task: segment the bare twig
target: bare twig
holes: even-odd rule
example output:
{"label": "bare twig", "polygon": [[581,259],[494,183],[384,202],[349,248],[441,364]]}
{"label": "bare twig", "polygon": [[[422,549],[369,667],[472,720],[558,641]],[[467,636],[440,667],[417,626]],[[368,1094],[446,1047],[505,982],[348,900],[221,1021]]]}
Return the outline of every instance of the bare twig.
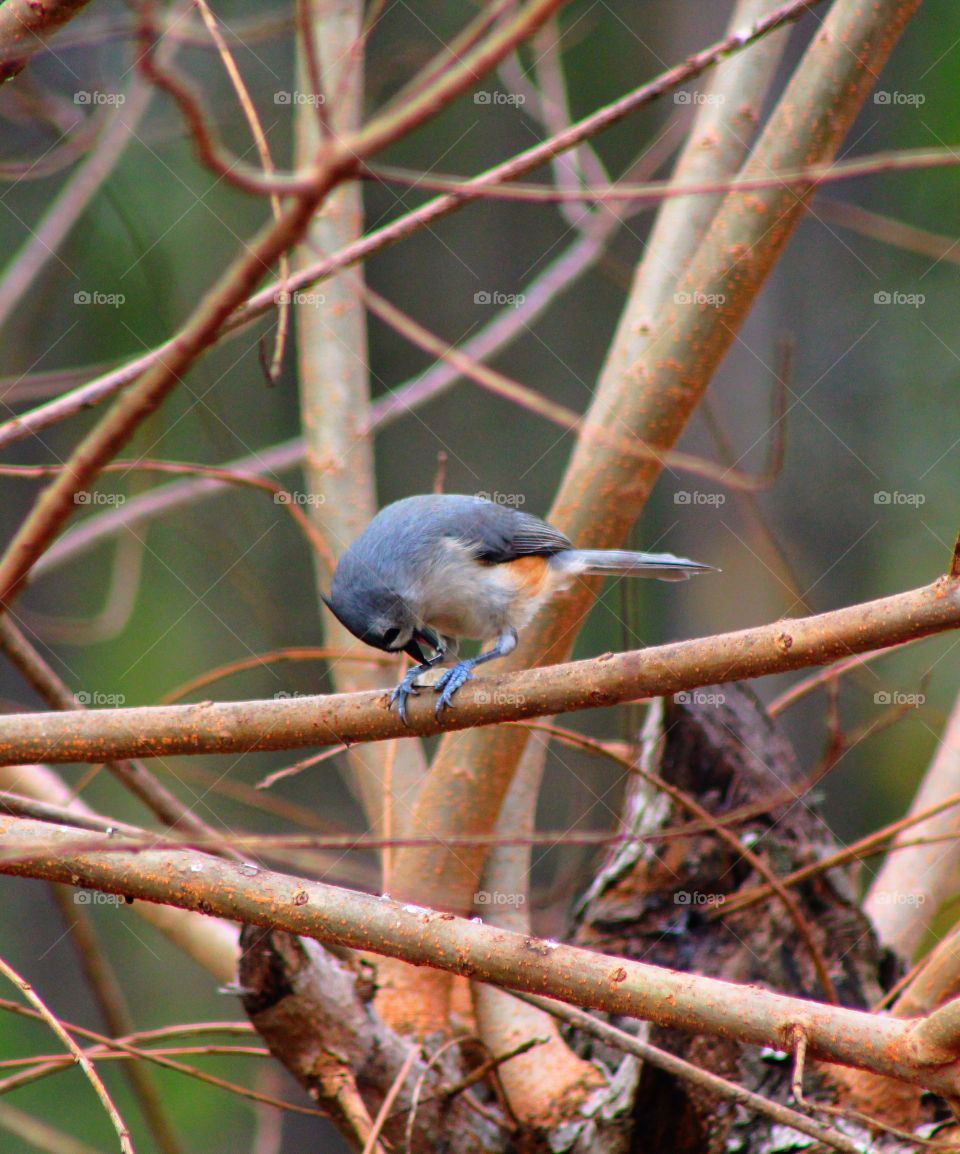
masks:
{"label": "bare twig", "polygon": [[[101,710],[63,714],[0,714],[0,765],[26,761],[98,762],[117,757],[282,749],[423,735],[613,704],[825,663],[844,655],[956,628],[960,623],[960,581],[943,577],[930,586],[811,617],[786,620],[732,633],[504,675],[496,680],[494,702],[478,680],[467,684],[458,694],[455,705],[438,720],[425,694],[409,706],[410,727],[405,727],[380,692],[298,699]],[[469,829],[473,815],[465,811],[459,816]]]}
{"label": "bare twig", "polygon": [[[236,970],[236,929],[215,918],[204,917],[179,909],[147,903],[138,903],[132,908],[137,916],[150,924],[186,956],[192,959],[217,981],[223,983],[233,980]],[[100,817],[81,800],[74,797],[73,792],[54,772],[43,766],[22,764],[12,767],[0,768],[0,786],[65,811],[66,823],[108,831],[116,823]],[[136,827],[126,827],[120,822],[121,833],[131,829],[136,837]]]}
{"label": "bare twig", "polygon": [[363,1154],[373,1154],[373,1150],[384,1151],[380,1142],[380,1135],[387,1118],[409,1074],[419,1057],[418,1049],[412,1045],[410,1051],[403,1065],[397,1074],[388,1092],[384,1098],[369,1134],[363,1149]]}
{"label": "bare twig", "polygon": [[[798,1025],[808,1034],[810,1054],[826,1060],[867,1069],[942,1093],[955,1094],[960,1088],[956,1054],[915,1038],[915,1024],[650,965],[486,926],[480,922],[264,870],[252,877],[239,865],[194,852],[144,851],[134,854],[97,852],[110,843],[104,835],[88,834],[84,852],[57,853],[57,837],[67,844],[76,836],[27,819],[0,819],[4,840],[22,846],[21,862],[0,864],[0,872],[83,885],[150,901],[162,901],[346,947],[368,950],[506,986],[617,1014],[646,1018],[677,1029],[711,1033],[783,1049]],[[45,847],[31,858],[30,845]]]}
{"label": "bare twig", "polygon": [[[552,137],[459,186],[457,192],[439,197],[366,236],[343,251],[291,276],[287,288],[292,293],[318,282],[392,244],[477,198],[486,189],[514,179],[600,132],[672,88],[698,76],[726,55],[740,51],[783,25],[798,19],[810,6],[810,0],[792,0],[749,30],[729,35],[654,80],[585,118],[560,137]],[[58,401],[0,427],[0,448],[60,419],[64,412],[77,412],[108,397],[175,352],[184,336],[184,330],[165,343],[81,390],[75,390],[68,400]],[[223,325],[222,333],[232,332],[277,307],[278,284],[272,284],[252,295]]]}
{"label": "bare twig", "polygon": [[[206,0],[194,0],[206,28],[220,56],[246,120],[251,130],[264,173],[269,177],[275,170],[268,143],[255,105],[246,86],[226,38]],[[268,375],[271,382],[275,382],[279,376],[284,354],[289,326],[289,307],[280,300],[278,304],[278,323],[273,355],[268,368]],[[289,258],[285,252],[278,260],[281,287],[286,285],[289,274]],[[274,219],[278,220],[281,214],[281,200],[274,192],[270,197],[270,206]]]}
{"label": "bare twig", "polygon": [[17,987],[63,1044],[83,1071],[101,1102],[117,1134],[123,1154],[135,1154],[128,1129],[89,1058],[73,1039],[58,1018],[47,1006],[28,982],[0,958],[0,974]]}
{"label": "bare twig", "polygon": [[77,15],[90,0],[48,0],[40,5],[30,0],[11,0],[0,6],[0,82],[8,80],[22,70],[30,58],[45,48],[47,39]]}
{"label": "bare twig", "polygon": [[[365,288],[362,293],[371,311],[417,346],[446,362],[464,376],[490,391],[570,431],[577,431],[583,423],[583,415],[496,370],[475,361],[464,352],[451,347],[406,313],[371,289]],[[751,491],[768,488],[775,476],[768,469],[756,476],[678,450],[665,450],[646,443],[636,436],[610,431],[598,431],[594,434],[597,445],[647,461],[654,461],[664,467],[689,471],[736,489]]]}
{"label": "bare twig", "polygon": [[[120,981],[108,953],[98,938],[87,906],[74,902],[77,891],[54,885],[50,889],[70,932],[70,941],[107,1028],[114,1035],[132,1035],[134,1027]],[[158,1149],[164,1154],[183,1154],[183,1147],[174,1129],[166,1106],[150,1071],[139,1062],[130,1062],[124,1067],[131,1089]]]}
{"label": "bare twig", "polygon": [[282,649],[270,651],[235,660],[206,671],[168,691],[160,700],[160,704],[172,704],[194,692],[243,671],[264,668],[280,662],[306,662],[331,660],[342,661],[348,660],[383,665],[396,663],[394,658],[371,651],[367,653],[355,650],[343,650],[326,647],[290,647]]}
{"label": "bare twig", "polygon": [[650,1065],[754,1111],[760,1115],[809,1135],[832,1148],[850,1154],[861,1154],[862,1146],[833,1128],[811,1119],[800,1113],[695,1065],[579,1009],[544,997],[513,991],[511,996],[551,1014],[582,1032],[597,1038],[614,1048],[634,1055]]}

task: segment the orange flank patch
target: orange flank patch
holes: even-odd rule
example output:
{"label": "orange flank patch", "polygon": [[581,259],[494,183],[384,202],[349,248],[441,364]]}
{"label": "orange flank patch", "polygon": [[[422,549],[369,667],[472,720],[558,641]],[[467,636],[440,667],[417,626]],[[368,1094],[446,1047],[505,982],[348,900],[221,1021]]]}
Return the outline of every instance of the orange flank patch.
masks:
{"label": "orange flank patch", "polygon": [[550,568],[545,557],[533,555],[520,558],[494,566],[498,576],[510,582],[516,590],[518,594],[533,598],[539,597],[545,590],[550,574]]}

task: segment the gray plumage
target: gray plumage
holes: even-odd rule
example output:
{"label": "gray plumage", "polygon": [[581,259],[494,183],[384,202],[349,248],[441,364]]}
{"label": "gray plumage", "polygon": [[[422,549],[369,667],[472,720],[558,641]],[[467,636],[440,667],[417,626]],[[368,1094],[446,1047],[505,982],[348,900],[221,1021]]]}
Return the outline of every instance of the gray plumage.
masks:
{"label": "gray plumage", "polygon": [[[342,555],[333,577],[328,606],[348,630],[369,645],[391,652],[406,651],[420,663],[396,690],[402,717],[417,674],[456,652],[460,638],[498,639],[494,649],[448,670],[436,687],[442,692],[438,713],[477,664],[512,651],[518,636],[542,602],[568,585],[577,575],[619,575],[681,580],[712,567],[670,554],[648,554],[618,550],[577,550],[566,536],[542,520],[517,509],[467,495],[424,495],[405,498],[384,508]],[[430,660],[423,655],[422,643],[436,651]],[[545,564],[509,564],[540,557]]]}

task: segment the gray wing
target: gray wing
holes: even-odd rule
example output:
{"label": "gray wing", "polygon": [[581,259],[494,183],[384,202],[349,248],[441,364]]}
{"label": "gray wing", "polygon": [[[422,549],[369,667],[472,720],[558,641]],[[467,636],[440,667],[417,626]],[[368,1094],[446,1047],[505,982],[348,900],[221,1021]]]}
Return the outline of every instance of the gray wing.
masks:
{"label": "gray wing", "polygon": [[537,517],[481,499],[472,511],[472,515],[462,521],[453,535],[478,549],[477,556],[479,560],[496,564],[508,562],[523,556],[538,555],[545,556],[572,549],[572,545],[567,537]]}
{"label": "gray wing", "polygon": [[566,536],[539,518],[520,511],[510,505],[466,495],[427,495],[406,499],[392,507],[407,521],[412,532],[423,531],[425,536],[442,536],[457,539],[475,549],[478,559],[490,563],[503,563],[527,555],[548,555],[572,549],[572,544]]}
{"label": "gray wing", "polygon": [[508,555],[490,559],[507,561],[524,555],[549,555],[573,549],[572,542],[561,532],[537,517],[521,512],[516,512],[512,535],[507,547]]}

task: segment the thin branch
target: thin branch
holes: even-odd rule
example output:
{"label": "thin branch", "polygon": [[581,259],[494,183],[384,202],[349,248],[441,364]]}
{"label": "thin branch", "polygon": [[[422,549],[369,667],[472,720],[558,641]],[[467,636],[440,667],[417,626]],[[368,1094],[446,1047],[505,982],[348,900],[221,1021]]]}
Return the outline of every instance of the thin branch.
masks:
{"label": "thin branch", "polygon": [[[841,661],[803,679],[780,694],[767,706],[767,712],[772,717],[777,717],[797,702],[819,688],[827,685],[852,670],[860,667],[901,646],[896,646],[856,655]],[[906,641],[903,645],[910,645],[913,641]]]}
{"label": "thin branch", "polygon": [[50,1010],[28,982],[0,958],[0,974],[17,987],[67,1049],[76,1063],[80,1066],[102,1104],[118,1136],[122,1154],[135,1154],[128,1129],[88,1056],[75,1042],[56,1015]]}
{"label": "thin branch", "polygon": [[[187,1032],[185,1026],[153,1031],[143,1031],[126,1038],[113,1038],[64,1020],[62,1024],[69,1033],[92,1041],[94,1045],[84,1052],[90,1060],[127,1060],[146,1061],[235,1095],[290,1112],[312,1116],[326,1116],[321,1110],[288,1102],[221,1078],[169,1057],[169,1053],[189,1054],[198,1053],[240,1053],[257,1056],[267,1056],[269,1052],[259,1047],[185,1047],[158,1049],[147,1048],[136,1043],[171,1033],[177,1034]],[[28,1068],[0,1081],[0,1095],[71,1067],[76,1061],[71,1054],[18,1060],[29,1064]],[[25,1015],[33,1015],[42,1020],[39,1012],[0,1000],[0,1009]],[[10,1068],[11,1062],[3,1061],[0,1068]],[[199,1029],[210,1029],[210,1023],[204,1023]]]}
{"label": "thin branch", "polygon": [[[821,196],[816,199],[816,213],[818,220],[845,228],[858,234],[905,251],[922,255],[932,260],[956,264],[960,263],[960,249],[955,236],[934,233],[908,224],[897,219],[872,212],[858,205]],[[916,154],[918,168],[931,167],[924,162],[922,151]]]}
{"label": "thin branch", "polygon": [[[51,571],[94,548],[99,544],[124,530],[150,521],[202,498],[222,495],[229,491],[229,482],[206,476],[160,486],[132,497],[122,505],[87,517],[64,533],[39,560],[34,569],[35,575]],[[304,441],[298,437],[270,448],[233,461],[224,466],[232,476],[248,475],[254,477],[266,474],[274,475],[293,469],[302,462],[304,455]]]}
{"label": "thin branch", "polygon": [[77,15],[90,0],[47,0],[43,3],[37,3],[33,0],[7,0],[0,7],[0,83],[8,80],[22,70],[30,58],[45,48],[47,39]]}
{"label": "thin branch", "polygon": [[[275,505],[282,507],[293,519],[304,535],[312,549],[332,567],[335,560],[325,539],[312,523],[291,493],[282,486],[261,476],[232,469],[196,463],[168,461],[143,457],[138,459],[113,461],[100,469],[101,474],[119,472],[125,475],[131,472],[144,471],[213,479],[223,484],[257,489],[271,495]],[[69,469],[69,465],[0,465],[0,476],[27,477],[59,476]]]}
{"label": "thin branch", "polygon": [[410,1072],[420,1056],[417,1047],[411,1046],[407,1057],[384,1098],[377,1115],[370,1130],[362,1154],[371,1154],[375,1151],[384,1151],[379,1139],[385,1123],[398,1096]]}
{"label": "thin branch", "polygon": [[[960,803],[960,793],[955,793],[924,809],[918,810],[810,864],[781,877],[780,885],[793,886],[820,875],[835,867],[882,853],[893,838],[919,824],[957,807]],[[727,916],[772,895],[773,889],[766,883],[730,896],[724,904],[722,916]],[[934,839],[917,839],[923,844],[941,843],[947,840],[955,840],[958,835],[952,832]],[[951,831],[956,828],[956,817],[952,816],[948,824]]]}
{"label": "thin branch", "polygon": [[[955,1053],[916,1038],[916,1024],[775,993],[759,988],[671,970],[491,927],[446,913],[264,870],[252,877],[239,865],[194,852],[144,851],[134,854],[97,852],[110,844],[104,835],[88,835],[84,853],[50,852],[51,839],[68,844],[74,835],[28,819],[0,819],[4,839],[21,847],[21,862],[0,864],[0,872],[86,886],[149,901],[168,903],[345,947],[367,950],[477,979],[615,1014],[644,1018],[669,1027],[784,1049],[797,1026],[806,1031],[812,1056],[873,1071],[949,1095],[960,1093],[960,1073]],[[44,847],[44,852],[31,859],[31,845]]]}
{"label": "thin branch", "polygon": [[[207,0],[193,0],[219,54],[251,131],[264,173],[269,177],[274,173],[275,169],[267,140],[257,110],[227,41]],[[278,305],[278,323],[273,353],[268,372],[271,382],[276,381],[281,370],[289,326],[289,307],[280,301]],[[281,285],[285,285],[289,275],[289,256],[285,253],[280,256],[278,264]],[[270,195],[270,206],[274,219],[279,220],[281,213],[281,201],[276,193]]]}
{"label": "thin branch", "polygon": [[[852,159],[772,171],[762,176],[732,176],[727,179],[685,183],[674,179],[639,183],[619,181],[601,186],[579,186],[574,189],[517,182],[482,187],[474,194],[471,189],[472,178],[458,174],[442,174],[386,165],[365,165],[361,176],[384,183],[455,194],[462,189],[471,190],[471,198],[538,204],[562,204],[585,202],[601,205],[630,204],[637,208],[675,199],[716,196],[731,193],[794,187],[806,190],[889,172],[906,172],[951,169],[960,165],[960,158],[955,148],[948,147],[887,150]],[[880,217],[841,202],[831,202],[830,216],[853,230],[881,239],[901,235],[906,242],[900,246],[939,259],[950,239],[904,225],[890,218]]]}
{"label": "thin branch", "polygon": [[[484,189],[512,180],[550,161],[559,153],[599,133],[676,86],[697,77],[723,57],[739,51],[783,25],[799,19],[811,5],[811,0],[792,0],[747,31],[729,35],[650,82],[583,119],[560,137],[553,137],[467,181],[456,193],[441,196],[360,239],[348,248],[292,275],[287,287],[291,293],[306,288],[396,242],[477,198]],[[54,422],[65,412],[74,412],[103,400],[176,352],[186,333],[182,331],[151,351],[64,398],[0,427],[0,449]],[[272,284],[252,295],[222,324],[222,336],[233,332],[277,307],[278,282]]]}
{"label": "thin branch", "polygon": [[556,1017],[584,1033],[597,1038],[611,1047],[634,1055],[649,1064],[706,1091],[745,1107],[777,1123],[788,1126],[846,1154],[862,1154],[863,1146],[834,1129],[783,1105],[695,1065],[579,1009],[539,996],[513,991],[512,996]]}
{"label": "thin branch", "polygon": [[[135,1031],[123,989],[109,955],[98,936],[88,907],[74,902],[75,890],[55,885],[49,888],[69,931],[71,945],[107,1028],[113,1035],[129,1035]],[[183,1154],[184,1149],[174,1128],[167,1107],[150,1071],[139,1062],[130,1062],[124,1068],[131,1090],[160,1154]]]}
{"label": "thin branch", "polygon": [[431,734],[615,704],[831,662],[838,657],[960,627],[960,579],[943,577],[929,586],[810,617],[788,619],[749,629],[650,648],[471,681],[458,694],[454,706],[437,719],[427,693],[409,705],[409,728],[386,705],[386,693],[374,692],[280,700],[101,710],[61,714],[0,714],[0,764],[37,761],[98,763],[116,757],[245,752],[341,744]]}
{"label": "thin branch", "polygon": [[[491,392],[572,432],[580,429],[583,423],[583,415],[490,367],[475,361],[463,351],[454,348],[372,289],[364,288],[363,294],[369,308],[374,314],[415,345],[446,362],[459,373]],[[663,450],[636,437],[597,429],[593,435],[597,444],[625,455],[655,462],[663,467],[685,470],[736,489],[755,491],[769,487],[776,474],[768,469],[757,475],[747,474],[731,466],[726,466],[677,450]]]}
{"label": "thin branch", "polygon": [[206,671],[166,692],[160,699],[160,704],[172,704],[194,692],[241,672],[252,669],[263,669],[276,663],[309,661],[348,660],[381,665],[396,664],[393,657],[373,651],[366,653],[354,650],[347,651],[328,647],[289,647],[282,649],[270,651],[235,660]]}

